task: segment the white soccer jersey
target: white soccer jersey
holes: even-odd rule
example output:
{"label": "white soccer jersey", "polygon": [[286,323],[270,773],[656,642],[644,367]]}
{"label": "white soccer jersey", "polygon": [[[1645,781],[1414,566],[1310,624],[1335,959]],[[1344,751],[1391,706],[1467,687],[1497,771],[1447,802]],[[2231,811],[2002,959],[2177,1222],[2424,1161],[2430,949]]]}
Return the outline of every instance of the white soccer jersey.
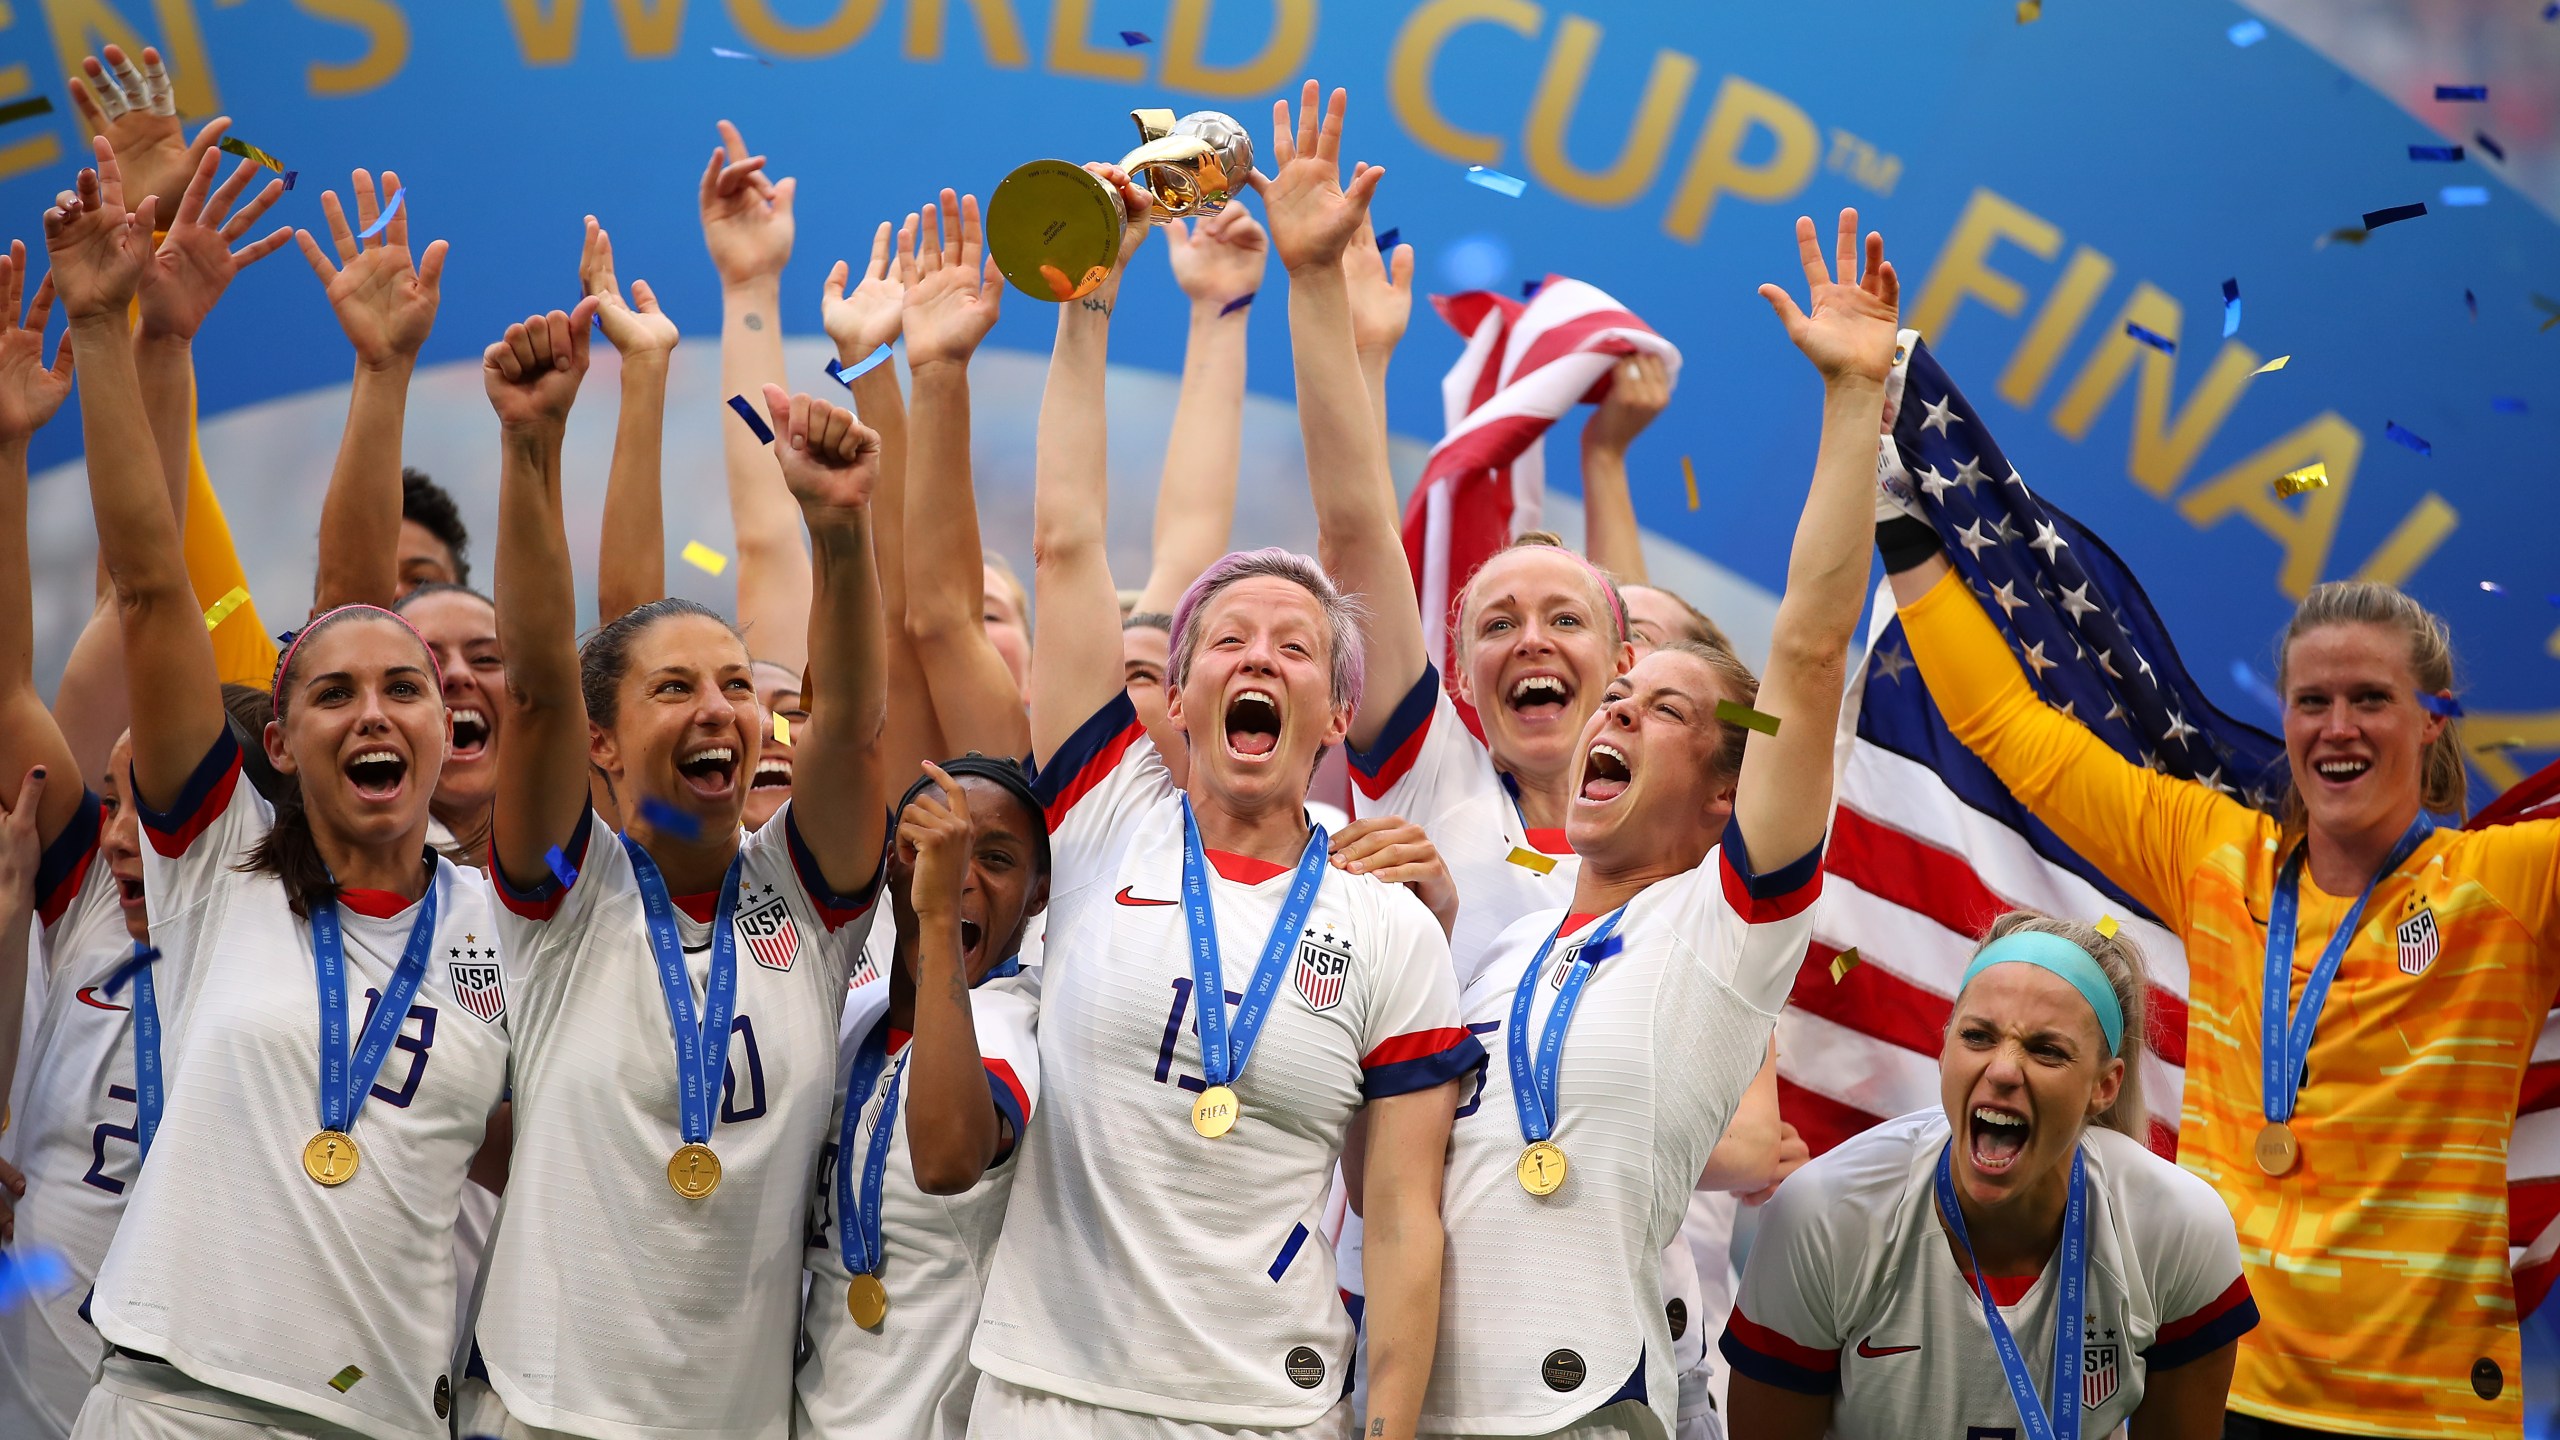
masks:
{"label": "white soccer jersey", "polygon": [[1524,1141],[1509,1072],[1507,1022],[1518,981],[1560,921],[1569,927],[1534,988],[1528,1044],[1542,1033],[1563,976],[1599,917],[1530,915],[1501,934],[1463,1005],[1470,1028],[1487,1025],[1485,1083],[1459,1108],[1443,1200],[1448,1239],[1437,1354],[1421,1428],[1460,1433],[1543,1433],[1622,1400],[1642,1401],[1669,1433],[1678,1403],[1675,1354],[1662,1287],[1665,1248],[1673,1243],[1697,1179],[1759,1067],[1806,944],[1821,877],[1819,846],[1766,875],[1753,874],[1738,827],[1696,869],[1650,886],[1627,905],[1610,953],[1591,972],[1561,1051],[1555,1140],[1571,1164],[1564,1187],[1543,1199],[1526,1193],[1515,1174]]}
{"label": "white soccer jersey", "polygon": [[[1045,1112],[1028,1136],[971,1360],[1008,1383],[1096,1405],[1203,1423],[1277,1427],[1313,1423],[1343,1397],[1354,1334],[1320,1236],[1327,1186],[1350,1120],[1364,1101],[1443,1085],[1481,1063],[1481,1047],[1458,1023],[1457,996],[1438,922],[1403,888],[1329,869],[1237,1090],[1243,1114],[1232,1134],[1205,1140],[1189,1123],[1201,1067],[1182,888],[1182,800],[1123,694],[1087,721],[1040,773],[1055,857],[1039,1024]],[[1238,1004],[1291,883],[1289,868],[1210,853],[1227,1006]]]}
{"label": "white soccer jersey", "polygon": [[[709,1144],[723,1165],[717,1191],[695,1201],[674,1192],[665,1167],[681,1143],[676,1053],[637,878],[625,846],[589,812],[564,852],[576,882],[549,877],[531,893],[498,879],[516,1008],[515,1141],[503,1216],[487,1268],[478,1337],[492,1386],[521,1423],[601,1440],[777,1440],[788,1431],[808,1197],[830,1114],[838,1022],[871,913],[872,888],[847,897],[829,891],[786,804],[775,820],[742,838],[737,930],[737,1002]],[[697,1008],[708,980],[714,895],[672,897]]]}
{"label": "white soccer jersey", "polygon": [[[914,1440],[962,1440],[978,1376],[967,1355],[1013,1183],[1012,1157],[1038,1100],[1037,1002],[1003,978],[972,991],[972,1012],[976,1041],[994,1100],[1016,1140],[968,1193],[951,1196],[926,1195],[916,1184],[906,1131],[906,1088],[901,1086],[883,1177],[881,1235],[886,1259],[879,1273],[889,1293],[889,1314],[876,1332],[856,1326],[847,1308],[848,1277],[837,1227],[837,1164],[848,1078],[864,1041],[886,1014],[888,986],[868,987],[847,1005],[850,1039],[838,1055],[836,1107],[816,1176],[806,1263],[812,1277],[805,1307],[806,1360],[795,1376],[799,1408],[794,1434],[804,1440],[893,1435]],[[893,1053],[869,1095],[850,1160],[856,1187],[891,1084],[905,1070],[910,1052],[903,1032],[892,1032]]]}
{"label": "white soccer jersey", "polygon": [[1508,780],[1496,770],[1488,749],[1466,726],[1444,690],[1437,667],[1428,667],[1393,712],[1374,749],[1348,753],[1359,816],[1398,816],[1425,829],[1455,882],[1461,903],[1448,941],[1462,993],[1482,971],[1490,944],[1520,916],[1570,906],[1580,866],[1561,830],[1532,829],[1525,824]]}
{"label": "white soccer jersey", "polygon": [[[509,1054],[503,1004],[476,999],[477,982],[495,977],[495,908],[484,876],[436,861],[437,916],[429,963],[398,1036],[351,1127],[361,1166],[344,1185],[323,1189],[303,1171],[303,1148],[319,1129],[320,1001],[309,923],[294,916],[277,879],[237,868],[273,824],[273,809],[242,777],[240,748],[226,728],[166,815],[141,806],[146,886],[167,1077],[165,1114],[97,1283],[91,1314],[108,1343],[165,1360],[199,1382],[374,1435],[428,1440],[448,1434],[452,1377],[447,1370],[456,1306],[451,1240],[468,1166],[505,1087]],[[386,892],[349,891],[340,901],[351,1045],[397,967],[418,910]]]}
{"label": "white soccer jersey", "polygon": [[[1698,1412],[1724,1409],[1726,1388],[1715,1347],[1731,1313],[1739,1277],[1731,1257],[1732,1240],[1741,1205],[1740,1197],[1730,1192],[1698,1190],[1690,1197],[1676,1245],[1689,1250],[1698,1287],[1698,1302],[1687,1317],[1689,1333],[1700,1351],[1681,1372],[1681,1414],[1684,1422]],[[1680,1354],[1690,1354],[1684,1343]]]}
{"label": "white soccer jersey", "polygon": [[12,1308],[0,1307],[0,1437],[67,1436],[105,1347],[80,1311],[114,1236],[139,1164],[129,986],[110,999],[102,986],[133,954],[119,902],[119,887],[99,849],[102,809],[92,794],[45,851],[35,881],[39,945],[29,951],[29,1006],[22,1025],[21,1082],[12,1089],[12,1158],[27,1179],[27,1193],[15,1203],[16,1246],[60,1253],[72,1272],[66,1288]]}
{"label": "white soccer jersey", "polygon": [[[1932,1108],[1884,1123],[1843,1143],[1792,1176],[1765,1208],[1721,1350],[1738,1374],[1782,1389],[1835,1396],[1830,1432],[1837,1437],[2016,1435],[2022,1424],[1971,1281],[1959,1269],[1937,1214],[1933,1186],[1950,1131],[1944,1111]],[[2149,1370],[2176,1368],[2228,1344],[2258,1324],[2227,1207],[2206,1183],[2114,1131],[2090,1128],[2083,1139],[2088,1194],[2081,1434],[2106,1436],[2140,1407]],[[1989,1280],[2043,1403],[2050,1406],[2057,1281],[2050,1261],[2039,1276]]]}

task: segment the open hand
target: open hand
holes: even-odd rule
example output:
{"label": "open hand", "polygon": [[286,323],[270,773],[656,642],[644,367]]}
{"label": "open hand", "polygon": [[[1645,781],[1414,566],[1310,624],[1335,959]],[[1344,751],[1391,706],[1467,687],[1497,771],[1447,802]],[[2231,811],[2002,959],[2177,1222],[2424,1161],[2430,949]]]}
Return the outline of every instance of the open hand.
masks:
{"label": "open hand", "polygon": [[593,215],[585,216],[585,239],[580,262],[580,282],[585,293],[598,301],[597,315],[606,338],[626,360],[644,354],[663,356],[675,349],[681,336],[673,320],[663,313],[648,281],[635,279],[631,284],[629,304],[625,301],[616,274],[610,237]]}
{"label": "open hand", "polygon": [[52,418],[67,396],[73,376],[72,341],[67,333],[50,368],[43,361],[44,335],[54,303],[50,277],[39,285],[21,320],[21,300],[27,261],[24,243],[12,240],[7,257],[0,257],[0,445],[21,444]]}
{"label": "open hand", "polygon": [[[323,192],[322,206],[338,258],[335,265],[307,229],[294,231],[299,247],[324,288],[327,297],[361,364],[376,368],[413,361],[430,335],[440,299],[440,279],[448,248],[442,239],[431,242],[414,265],[408,245],[408,228],[415,206],[405,200],[386,226],[368,239],[358,239],[359,230],[373,228],[381,208],[371,174],[361,169],[353,171],[351,189],[357,203],[357,226],[351,229],[336,191]],[[382,173],[382,195],[395,196],[402,192],[396,173]]]}
{"label": "open hand", "polygon": [[910,869],[909,903],[916,914],[956,915],[970,858],[972,821],[966,793],[947,772],[927,761],[923,769],[935,782],[935,788],[920,792],[899,817],[897,840],[899,857]]}
{"label": "open hand", "polygon": [[295,232],[284,226],[235,250],[231,249],[285,192],[281,178],[271,178],[234,214],[233,209],[253,176],[263,168],[244,160],[217,189],[212,182],[220,167],[220,156],[208,150],[199,160],[148,268],[139,301],[144,335],[191,339],[237,273],[280,248]]}
{"label": "open hand", "polygon": [[797,179],[772,180],[764,173],[768,157],[750,154],[737,127],[725,118],[717,123],[723,142],[711,155],[699,185],[699,205],[706,245],[724,286],[737,286],[780,275],[790,258],[795,232],[793,205]]}
{"label": "open hand", "polygon": [[1005,282],[984,250],[977,200],[943,189],[937,205],[923,211],[919,241],[913,253],[900,250],[898,272],[904,299],[902,322],[910,370],[939,361],[966,364],[997,320]]}
{"label": "open hand", "polygon": [[1847,207],[1839,215],[1836,251],[1838,280],[1820,252],[1812,219],[1798,217],[1796,235],[1809,294],[1807,310],[1799,310],[1793,298],[1778,285],[1762,284],[1757,291],[1784,323],[1789,337],[1829,382],[1855,377],[1881,385],[1888,376],[1897,345],[1899,282],[1893,266],[1884,259],[1884,238],[1877,232],[1866,236],[1864,274],[1858,274],[1858,213]]}
{"label": "open hand", "polygon": [[[1353,240],[1344,250],[1343,263],[1351,304],[1355,344],[1364,357],[1392,353],[1408,328],[1413,300],[1412,283],[1415,252],[1410,244],[1397,244],[1391,254],[1379,251],[1370,213],[1364,208]],[[1355,167],[1355,182],[1371,168],[1364,162]]]}
{"label": "open hand", "polygon": [[62,192],[45,216],[46,239],[52,267],[49,279],[73,321],[112,313],[120,322],[140,286],[152,252],[154,201],[145,197],[134,212],[125,208],[120,169],[111,143],[102,136],[93,140],[96,167],[80,171],[73,190]]}
{"label": "open hand", "polygon": [[1179,219],[1163,227],[1171,269],[1179,287],[1194,305],[1223,306],[1239,298],[1257,292],[1264,280],[1270,247],[1265,230],[1241,204],[1231,202],[1216,214],[1199,221],[1196,228]]}
{"label": "open hand", "polygon": [[128,204],[149,196],[158,199],[157,213],[167,217],[205,154],[213,150],[232,124],[228,116],[218,116],[203,125],[192,142],[186,140],[174,96],[174,85],[157,48],[144,47],[139,66],[117,45],[105,45],[102,56],[83,57],[80,73],[69,77],[68,88],[75,109],[92,136],[105,136],[116,149],[124,174]]}
{"label": "open hand", "polygon": [[1337,88],[1319,113],[1321,90],[1316,79],[1307,80],[1293,131],[1288,101],[1274,101],[1274,170],[1268,179],[1257,169],[1251,182],[1264,201],[1271,237],[1285,267],[1293,273],[1316,265],[1338,265],[1367,213],[1369,202],[1385,172],[1382,167],[1361,165],[1347,191],[1340,183],[1339,155],[1347,93]]}
{"label": "open hand", "polygon": [[837,347],[840,366],[853,366],[877,349],[895,341],[901,333],[904,287],[900,263],[914,241],[919,217],[911,212],[894,232],[890,221],[881,221],[875,231],[870,256],[861,280],[847,293],[851,267],[840,259],[829,272],[822,291],[822,327]]}
{"label": "open hand", "polygon": [[761,389],[774,434],[774,447],[788,487],[810,524],[841,523],[868,508],[878,480],[881,445],[879,434],[864,425],[848,410],[802,394],[786,394],[779,385],[767,384]]}
{"label": "open hand", "polygon": [[564,426],[589,362],[589,325],[601,302],[589,295],[567,314],[557,310],[510,325],[502,338],[484,351],[484,387],[504,429]]}
{"label": "open hand", "polygon": [[1372,817],[1355,820],[1330,836],[1330,863],[1351,874],[1367,874],[1387,882],[1409,886],[1440,921],[1445,935],[1454,927],[1459,901],[1454,880],[1433,843],[1421,826],[1397,817]]}
{"label": "open hand", "polygon": [[1668,366],[1659,355],[1642,352],[1625,356],[1613,367],[1611,389],[1586,426],[1586,443],[1623,455],[1636,437],[1666,409],[1672,388]]}

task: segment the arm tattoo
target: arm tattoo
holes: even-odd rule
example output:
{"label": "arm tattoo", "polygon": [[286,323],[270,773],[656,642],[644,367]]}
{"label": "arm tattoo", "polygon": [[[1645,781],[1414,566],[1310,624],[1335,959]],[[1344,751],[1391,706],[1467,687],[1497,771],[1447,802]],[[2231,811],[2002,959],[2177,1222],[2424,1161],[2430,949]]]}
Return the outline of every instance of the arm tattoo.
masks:
{"label": "arm tattoo", "polygon": [[1383,1436],[1386,1431],[1386,1421],[1382,1418],[1374,1418],[1371,1423],[1369,1434],[1373,1437]]}
{"label": "arm tattoo", "polygon": [[1086,310],[1108,316],[1111,312],[1111,307],[1108,302],[1097,296],[1088,296],[1079,301],[1081,307]]}
{"label": "arm tattoo", "polygon": [[764,321],[760,314],[750,312],[743,317],[743,322],[746,328],[752,331],[761,331],[764,327]]}

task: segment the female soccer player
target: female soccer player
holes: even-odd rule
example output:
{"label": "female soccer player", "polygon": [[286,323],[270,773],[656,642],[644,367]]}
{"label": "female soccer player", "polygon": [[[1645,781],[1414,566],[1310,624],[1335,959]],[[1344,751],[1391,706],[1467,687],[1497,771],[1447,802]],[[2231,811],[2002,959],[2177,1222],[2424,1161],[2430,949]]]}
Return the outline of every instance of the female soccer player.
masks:
{"label": "female soccer player", "polygon": [[[516,985],[515,1139],[504,1217],[489,1265],[478,1338],[510,1434],[782,1436],[788,1431],[805,1207],[823,1140],[846,976],[867,927],[884,830],[875,744],[881,727],[880,636],[867,516],[879,441],[844,410],[765,387],[781,474],[800,506],[816,557],[809,629],[817,691],[798,779],[832,802],[804,812],[792,805],[742,839],[740,821],[764,725],[744,644],[716,614],[679,599],[644,604],[571,649],[575,605],[561,511],[561,437],[588,355],[589,296],[573,313],[531,317],[485,353],[484,380],[502,427],[500,618],[514,700],[494,820],[504,939]],[[610,778],[627,826],[618,836],[598,824],[586,798],[590,761]]]}
{"label": "female soccer player", "polygon": [[1040,806],[1016,762],[973,755],[928,768],[903,803],[897,852],[887,874],[898,939],[889,985],[867,987],[850,1000],[840,1048],[838,1113],[822,1161],[807,1264],[812,1278],[803,1314],[808,1358],[798,1371],[795,1434],[810,1439],[879,1435],[957,1440],[965,1434],[978,1376],[967,1355],[1012,1183],[1012,1158],[1038,1097],[1037,997],[988,980],[1016,974],[1023,931],[1047,900],[1049,844]]}
{"label": "female soccer player", "polygon": [[425,852],[428,807],[448,736],[431,653],[395,615],[349,606],[315,618],[280,660],[265,748],[277,768],[296,777],[299,803],[276,809],[243,782],[202,613],[191,592],[127,342],[125,315],[148,259],[152,203],[127,213],[111,147],[102,139],[74,194],[46,215],[53,276],[83,365],[82,417],[98,533],[121,619],[129,689],[152,700],[135,708],[130,771],[143,828],[157,1007],[172,1065],[163,1085],[138,1076],[138,1127],[154,1138],[92,1298],[91,1316],[113,1351],[72,1432],[81,1437],[266,1433],[435,1437],[448,1433],[455,1296],[449,1240],[468,1163],[504,1085],[509,1047],[498,1015],[471,1008],[457,961],[495,927],[485,882]]}
{"label": "female soccer player", "polygon": [[2237,1338],[2258,1323],[2229,1216],[2211,1187],[2147,1150],[2136,1072],[2143,1058],[2146,987],[2141,959],[2128,939],[2090,925],[2013,911],[1996,920],[1964,972],[1939,1057],[1942,1108],[1905,1115],[1843,1143],[1793,1177],[1766,1208],[1722,1349],[1732,1364],[1732,1434],[1739,1440],[1796,1440],[1954,1434],[2107,1435],[2126,1422],[2144,1439],[2209,1440],[2220,1434]]}
{"label": "female soccer player", "polygon": [[[2453,659],[2443,623],[2396,588],[2352,581],[2316,586],[2285,629],[2278,663],[2291,791],[2279,820],[2214,789],[2128,763],[2074,719],[2045,704],[1924,523],[1904,517],[1877,527],[1912,652],[1949,727],[2032,813],[2183,938],[2193,1014],[2218,1020],[2190,1027],[2179,1163],[2214,1184],[2235,1217],[2264,1325],[2243,1341],[2230,1397],[2233,1435],[2254,1440],[2261,1424],[2345,1433],[2443,1437],[2521,1427],[2520,1343],[2509,1275],[2505,1144],[2524,1074],[2560,980],[2560,822],[2536,821],[2473,832],[2434,828],[2428,812],[2460,814],[2465,780],[2452,703]],[[1951,424],[1977,424],[1958,396]]]}
{"label": "female soccer player", "polygon": [[[1380,1436],[1409,1436],[1429,1362],[1440,1261],[1439,1176],[1458,1084],[1482,1052],[1461,1026],[1440,925],[1405,889],[1330,869],[1324,834],[1304,819],[1305,790],[1321,749],[1340,742],[1359,694],[1362,652],[1348,605],[1313,561],[1275,550],[1229,555],[1211,567],[1176,606],[1166,711],[1191,750],[1186,786],[1174,788],[1121,685],[1117,601],[1105,554],[1104,360],[1115,282],[1061,309],[1058,345],[1043,403],[1036,530],[1044,636],[1033,653],[1032,730],[1057,866],[1047,930],[1040,1043],[1044,1115],[1028,1136],[971,1359],[982,1371],[970,1434],[997,1437],[1349,1435],[1353,1418],[1343,1397],[1353,1337],[1319,1229],[1329,1177],[1354,1114],[1365,1113],[1373,1159],[1367,1203],[1371,1423]],[[1293,144],[1285,104],[1275,108],[1277,178],[1260,187],[1294,298],[1321,287],[1340,308],[1340,259],[1376,179],[1339,187],[1340,91],[1321,123],[1311,83]],[[1112,167],[1096,167],[1131,207],[1123,262],[1142,239],[1147,196]]]}
{"label": "female soccer player", "polygon": [[1873,446],[1894,345],[1898,282],[1873,234],[1860,278],[1855,211],[1840,214],[1835,284],[1807,218],[1796,224],[1811,313],[1773,284],[1760,289],[1826,383],[1821,442],[1772,637],[1770,675],[1756,690],[1734,683],[1716,654],[1688,643],[1661,648],[1611,683],[1578,742],[1569,837],[1582,862],[1568,913],[1531,916],[1502,933],[1464,1003],[1470,1027],[1486,1023],[1492,1059],[1453,1136],[1446,1204],[1449,1237],[1438,1356],[1421,1423],[1429,1433],[1626,1436],[1673,1431],[1679,1386],[1660,1284],[1662,1248],[1675,1237],[1691,1191],[1766,1054],[1809,931],[1831,798],[1831,748],[1848,645],[1863,603]]}

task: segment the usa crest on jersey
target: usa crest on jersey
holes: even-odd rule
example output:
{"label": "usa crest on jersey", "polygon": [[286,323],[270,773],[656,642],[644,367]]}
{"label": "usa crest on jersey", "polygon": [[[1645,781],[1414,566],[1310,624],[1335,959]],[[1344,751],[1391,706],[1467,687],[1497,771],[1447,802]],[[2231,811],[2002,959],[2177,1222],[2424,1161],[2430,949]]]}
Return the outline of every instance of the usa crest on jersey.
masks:
{"label": "usa crest on jersey", "polygon": [[739,911],[734,922],[737,934],[744,940],[756,963],[770,970],[787,972],[791,969],[799,947],[799,937],[785,899],[766,886],[767,895]]}
{"label": "usa crest on jersey", "polygon": [[495,1023],[505,1012],[505,1002],[502,967],[495,947],[478,947],[474,936],[466,936],[463,947],[450,947],[449,976],[455,1000],[469,1013],[486,1023]]}
{"label": "usa crest on jersey", "polygon": [[2117,1343],[2092,1343],[2084,1346],[2083,1385],[2083,1408],[2096,1409],[2117,1394],[2120,1381],[2120,1349]]}
{"label": "usa crest on jersey", "polygon": [[2431,907],[2422,905],[2417,912],[2399,924],[2396,933],[2399,967],[2404,973],[2414,976],[2422,974],[2432,963],[2440,951],[2440,932]]}
{"label": "usa crest on jersey", "polygon": [[1329,930],[1320,936],[1311,930],[1301,939],[1297,952],[1292,981],[1296,989],[1311,1011],[1324,1012],[1334,1008],[1342,999],[1350,958],[1347,943],[1336,939]]}

